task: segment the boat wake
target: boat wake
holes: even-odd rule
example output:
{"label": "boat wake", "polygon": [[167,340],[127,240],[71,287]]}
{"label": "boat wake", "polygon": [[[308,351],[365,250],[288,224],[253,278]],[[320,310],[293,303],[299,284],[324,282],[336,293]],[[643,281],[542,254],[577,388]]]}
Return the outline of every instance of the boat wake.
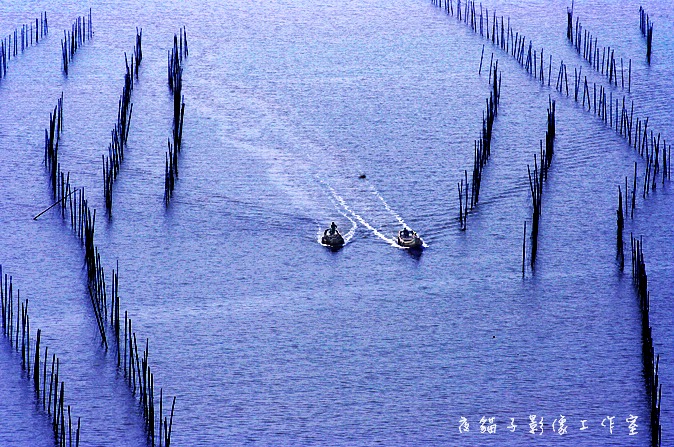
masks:
{"label": "boat wake", "polygon": [[[399,247],[395,240],[386,236],[365,220],[362,216],[355,212],[352,208],[348,206],[344,199],[329,185],[326,184],[326,186],[330,191],[333,197],[342,208],[352,216],[366,228],[372,232],[376,236],[382,240],[395,247]],[[346,216],[343,212],[342,214]]]}
{"label": "boat wake", "polygon": [[[395,238],[401,227],[411,229],[400,215],[394,211],[368,179],[359,178],[362,169],[349,147],[331,143],[333,138],[320,134],[320,127],[309,127],[297,112],[245,88],[241,87],[234,90],[236,93],[228,98],[227,108],[237,110],[236,122],[222,123],[222,138],[240,150],[244,150],[263,161],[257,167],[263,167],[270,181],[288,196],[289,201],[284,203],[285,208],[291,203],[296,210],[315,221],[318,227],[323,228],[333,220],[341,227],[352,226],[343,236],[347,244],[353,239],[359,223],[378,238],[393,247],[400,248]],[[347,222],[334,219],[337,211]],[[204,109],[218,106],[210,102]]]}

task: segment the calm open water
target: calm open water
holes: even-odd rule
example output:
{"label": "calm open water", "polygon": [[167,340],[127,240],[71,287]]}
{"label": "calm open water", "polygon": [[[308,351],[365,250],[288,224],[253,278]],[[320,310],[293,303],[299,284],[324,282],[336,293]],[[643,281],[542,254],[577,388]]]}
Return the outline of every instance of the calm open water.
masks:
{"label": "calm open water", "polygon": [[[52,203],[43,160],[44,129],[59,95],[64,93],[64,131],[60,144],[60,162],[76,186],[84,186],[98,213],[96,239],[108,275],[119,260],[122,310],[128,310],[140,339],[148,338],[156,386],[177,397],[173,445],[349,446],[476,445],[650,445],[649,406],[642,373],[640,311],[631,281],[628,244],[625,274],[615,262],[616,191],[637,160],[642,177],[644,162],[620,137],[569,98],[533,80],[509,57],[427,0],[378,1],[160,2],[107,1],[88,6],[78,1],[3,1],[0,5],[0,36],[48,11],[50,36],[8,64],[7,78],[0,81],[0,261],[30,304],[31,326],[42,329],[43,342],[59,355],[69,404],[82,421],[82,446],[146,445],[141,408],[116,367],[116,354],[102,350],[88,294],[82,248],[56,210],[35,221],[31,218]],[[632,60],[632,98],[639,116],[650,116],[649,127],[674,140],[674,4],[661,0],[642,3],[597,0],[575,3],[575,14],[603,45]],[[674,438],[674,300],[674,192],[667,182],[638,205],[625,231],[644,236],[655,352],[661,354],[663,446]],[[0,445],[53,445],[49,419],[38,410],[18,357],[4,338],[0,342]],[[566,2],[483,2],[505,16],[558,64],[561,58],[596,82],[603,80],[566,43]],[[468,217],[468,231],[459,231],[456,183],[472,168],[473,148],[490,88],[485,71],[477,75],[483,43],[487,66],[492,50],[502,70],[501,107],[494,126],[492,154],[483,175],[480,204]],[[143,61],[132,99],[134,105],[128,147],[114,191],[112,219],[105,219],[100,156],[106,152],[123,83],[124,53],[131,54],[136,26],[143,29]],[[184,64],[183,85],[186,106],[180,176],[170,207],[163,205],[164,158],[172,121],[171,98],[166,83],[166,54],[179,27],[186,26],[190,53]],[[522,225],[531,215],[527,168],[545,135],[548,95],[558,101],[555,155],[545,188],[536,270],[521,275]],[[78,50],[66,79],[60,69],[60,37],[92,5],[95,37]],[[417,258],[394,246],[392,236],[404,223],[420,233],[429,247]],[[334,254],[318,244],[319,234],[333,219],[351,238],[342,250]],[[645,44],[638,27],[640,3],[655,22],[652,64],[645,64]],[[529,415],[544,419],[544,434],[529,435]],[[495,418],[496,434],[480,434],[481,417]],[[560,437],[549,425],[564,415],[569,433]],[[625,417],[637,414],[638,434],[629,437]],[[613,434],[599,425],[606,416],[616,416]],[[461,416],[470,422],[469,433],[458,432]]]}

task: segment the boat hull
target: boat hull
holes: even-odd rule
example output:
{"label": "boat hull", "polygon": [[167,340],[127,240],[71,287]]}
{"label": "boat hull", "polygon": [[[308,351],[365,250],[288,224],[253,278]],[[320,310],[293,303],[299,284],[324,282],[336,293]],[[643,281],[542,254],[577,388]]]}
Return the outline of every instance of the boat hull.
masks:
{"label": "boat hull", "polygon": [[419,249],[423,248],[423,242],[421,238],[416,235],[409,237],[405,238],[399,234],[397,238],[397,244],[405,248],[415,249]]}
{"label": "boat hull", "polygon": [[345,243],[343,237],[338,232],[333,235],[328,234],[324,234],[322,238],[321,243],[326,246],[333,248],[341,248]]}

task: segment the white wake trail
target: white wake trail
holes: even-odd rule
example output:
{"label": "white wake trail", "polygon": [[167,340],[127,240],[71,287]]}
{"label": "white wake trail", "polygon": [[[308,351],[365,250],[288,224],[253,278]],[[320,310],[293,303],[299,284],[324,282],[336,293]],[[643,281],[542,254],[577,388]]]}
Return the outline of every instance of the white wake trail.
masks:
{"label": "white wake trail", "polygon": [[383,197],[379,194],[377,190],[372,187],[374,195],[379,198],[384,205],[387,211],[389,211],[398,221],[401,225],[402,226],[406,228],[411,229],[397,213],[392,209],[390,207]]}
{"label": "white wake trail", "polygon": [[362,217],[350,208],[346,203],[342,197],[337,194],[335,190],[331,186],[326,184],[333,196],[343,208],[347,211],[365,227],[371,231],[378,237],[392,246],[397,248],[401,248],[392,238],[388,238],[371,225]]}
{"label": "white wake trail", "polygon": [[[392,246],[399,247],[395,240],[395,234],[402,227],[410,229],[400,215],[393,210],[382,196],[368,180],[358,178],[357,173],[363,171],[349,146],[340,145],[314,129],[307,129],[301,117],[294,111],[276,103],[268,98],[258,96],[246,86],[234,83],[236,94],[221,102],[204,102],[200,111],[206,115],[211,115],[210,108],[235,109],[239,110],[238,120],[221,124],[221,139],[263,160],[259,165],[265,171],[270,182],[276,185],[287,197],[286,207],[293,205],[292,212],[301,213],[322,223],[336,210],[345,212],[344,216],[351,222],[352,227],[345,235],[345,241],[353,240],[358,223]],[[334,197],[332,212],[321,197]],[[264,205],[276,207],[272,200],[266,200]]]}

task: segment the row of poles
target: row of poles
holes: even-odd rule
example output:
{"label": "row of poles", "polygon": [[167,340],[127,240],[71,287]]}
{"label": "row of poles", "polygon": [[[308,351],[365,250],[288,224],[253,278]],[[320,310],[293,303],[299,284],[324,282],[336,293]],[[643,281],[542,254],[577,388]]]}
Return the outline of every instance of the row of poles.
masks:
{"label": "row of poles", "polygon": [[188,46],[185,28],[181,28],[179,35],[174,35],[173,47],[168,54],[168,85],[173,98],[173,129],[172,133],[173,143],[168,139],[168,151],[166,154],[164,200],[167,206],[170,201],[178,175],[178,155],[181,151],[182,136],[184,112],[184,98],[182,95],[182,60],[188,56]]}
{"label": "row of poles", "polygon": [[125,52],[125,59],[126,71],[124,79],[124,87],[118,103],[118,119],[111,133],[111,142],[108,147],[108,156],[102,155],[104,191],[106,209],[109,215],[112,211],[113,197],[113,184],[119,173],[121,163],[124,159],[124,150],[127,142],[129,129],[133,108],[131,101],[131,94],[134,87],[134,74],[137,80],[139,67],[142,60],[142,29],[136,31],[136,40],[130,66]]}
{"label": "row of poles", "polygon": [[68,212],[72,229],[85,247],[85,261],[87,268],[88,288],[103,343],[107,350],[107,342],[103,325],[103,309],[105,309],[105,292],[104,275],[100,262],[100,256],[97,249],[93,243],[93,237],[96,213],[95,209],[92,211],[88,204],[84,189],[76,189],[71,186],[70,179],[70,173],[64,174],[58,161],[58,142],[63,129],[63,92],[51,114],[49,128],[45,130],[45,167],[48,172],[53,199],[57,202],[33,218],[36,219],[45,212],[55,206],[60,205],[62,218]]}
{"label": "row of poles", "polygon": [[[644,144],[645,133],[638,127],[649,119],[642,120],[637,117],[637,125],[634,124],[634,100],[628,105],[626,95],[622,95],[622,108],[620,99],[613,100],[613,92],[595,83],[590,87],[585,75],[583,84],[582,69],[574,68],[575,78],[575,90],[569,90],[568,70],[564,61],[560,61],[555,89],[563,95],[572,96],[577,103],[581,101],[588,111],[599,117],[632,145],[637,146],[634,141],[638,133],[640,137],[639,144]],[[511,56],[526,70],[529,75],[540,81],[541,85],[545,85],[544,51],[542,47],[539,54],[533,48],[533,43],[524,36],[515,31],[511,26],[509,16],[507,19],[492,12],[491,29],[489,25],[490,15],[488,9],[484,15],[481,4],[476,10],[475,2],[471,0],[464,2],[457,0],[456,19],[469,25],[472,31],[487,39]],[[432,0],[435,5],[443,7],[447,14],[455,15],[453,0]],[[549,56],[547,85],[551,87],[553,59]],[[630,81],[628,77],[628,90],[631,90]],[[581,86],[584,91],[580,98]]]}
{"label": "row of poles", "polygon": [[[634,124],[634,101],[627,105],[625,95],[620,99],[613,99],[613,92],[608,90],[602,85],[593,84],[591,90],[585,75],[584,81],[581,88],[582,68],[575,71],[574,90],[574,100],[582,103],[583,108],[587,107],[587,111],[592,113],[613,129],[621,136],[645,159],[647,164],[643,196],[647,195],[649,189],[646,185],[651,184],[650,189],[656,189],[656,179],[661,167],[660,162],[662,158],[662,182],[669,177],[669,157],[671,150],[663,138],[660,146],[661,136],[652,130],[648,133],[648,117],[644,120],[636,116],[636,124]],[[610,54],[608,61],[604,66],[604,55],[602,57],[601,73],[606,75],[614,86],[618,85],[615,63],[614,50],[609,48],[604,54]],[[596,63],[595,68],[600,72],[597,38],[592,44],[592,35],[584,39],[584,55],[590,53],[589,63]],[[568,21],[567,26],[567,37],[579,50],[580,46],[580,33],[582,28],[576,18],[575,42],[573,37],[572,22],[572,9],[567,8]],[[566,82],[567,96],[569,96],[566,66],[562,64],[558,81],[557,90],[562,92],[562,73]],[[630,58],[628,77],[628,92],[631,91],[631,60]],[[621,85],[624,90],[623,62],[621,57]],[[578,99],[582,88],[582,99]],[[607,67],[607,71],[602,67]]]}
{"label": "row of poles", "polygon": [[[154,378],[148,362],[149,354],[149,339],[146,340],[146,348],[142,357],[143,361],[139,361],[136,334],[132,331],[131,320],[125,310],[125,323],[124,344],[121,343],[120,326],[119,267],[112,272],[111,298],[109,305],[106,278],[99,251],[94,242],[96,210],[90,208],[82,188],[71,192],[69,182],[67,182],[62,194],[62,209],[69,208],[71,226],[85,248],[85,264],[87,268],[87,286],[102,342],[106,350],[109,346],[105,325],[109,319],[115,338],[119,368],[122,363],[122,348],[124,352],[124,374],[134,395],[138,392],[139,401],[142,405],[147,434],[153,445],[170,445],[175,397],[174,397],[169,421],[163,414],[163,390],[160,390],[160,399],[159,424],[155,423],[156,417],[155,409]],[[157,424],[160,430],[156,434]]]}
{"label": "row of poles", "polygon": [[[475,2],[470,0],[463,3],[457,0],[456,15],[457,20],[466,23],[472,31],[486,39],[514,58],[526,71],[543,85],[545,84],[545,62],[543,47],[539,52],[533,47],[533,43],[529,38],[528,45],[526,36],[522,35],[511,27],[510,18],[499,17],[492,11],[490,28],[490,15],[488,9],[484,9],[480,3],[479,12],[475,6]],[[453,0],[432,0],[435,5],[444,9],[446,13],[454,16],[454,9]],[[550,54],[548,68],[548,86],[550,86],[552,74],[552,58]]]}
{"label": "row of poles", "polygon": [[[663,138],[661,151],[660,134],[655,135],[652,130],[648,134],[648,118],[644,121],[638,118],[634,126],[634,101],[628,110],[624,94],[621,103],[616,98],[614,107],[612,92],[608,94],[602,85],[599,89],[599,100],[597,100],[597,87],[594,83],[592,96],[585,76],[583,91],[583,109],[587,100],[587,108],[623,137],[647,161],[642,194],[645,199],[649,191],[656,188],[659,171],[662,170],[662,182],[670,178],[670,159],[671,151]],[[649,321],[650,297],[647,288],[647,277],[643,260],[642,241],[631,237],[632,251],[632,273],[639,298],[642,315],[642,344],[647,391],[651,397],[651,423],[652,445],[661,446],[660,404],[661,400],[661,384],[658,389],[658,370],[659,356],[654,359],[652,333]],[[584,34],[583,57],[608,78],[610,83],[617,87],[617,68],[613,50],[604,48],[600,66],[597,39],[592,44],[592,35]],[[628,178],[625,176],[625,186],[624,197],[620,185],[618,189],[619,200],[617,214],[617,250],[621,271],[624,266],[624,253],[623,232],[628,209]],[[575,42],[572,27],[572,10],[567,8],[568,20],[567,36],[580,54],[581,36],[581,28],[577,18],[576,25]],[[648,49],[647,58],[650,64],[650,51],[652,35],[652,24],[648,27],[650,23],[641,7],[642,32],[647,38]],[[631,217],[636,206],[637,166],[635,161],[631,205]],[[581,75],[579,70],[576,75],[574,98],[578,103]],[[628,92],[631,92],[631,58],[628,73]],[[621,85],[624,90],[624,76],[623,61],[621,57]],[[557,89],[561,92],[561,78]],[[662,154],[662,169],[660,165],[660,154]],[[566,78],[566,69],[563,65],[564,74]]]}
{"label": "row of poles", "polygon": [[[648,190],[656,188],[658,175],[662,172],[662,182],[670,178],[670,165],[671,145],[667,145],[666,140],[662,139],[660,133],[656,134],[651,128],[649,133],[648,123],[649,119],[643,120],[636,116],[636,124],[634,124],[634,102],[628,108],[623,95],[622,105],[618,99],[613,102],[613,94],[600,85],[598,92],[595,84],[590,92],[586,77],[583,87],[582,105],[625,139],[647,163],[647,171],[643,196],[648,195]],[[578,100],[580,87],[580,79],[576,76],[574,97]],[[650,188],[646,187],[650,183]]]}
{"label": "row of poles", "polygon": [[[642,338],[642,356],[644,364],[644,374],[646,391],[650,399],[651,436],[651,445],[660,447],[662,439],[661,414],[662,386],[659,382],[659,355],[655,356],[653,344],[652,329],[650,322],[650,292],[648,288],[648,279],[643,252],[643,238],[636,238],[630,233],[632,277],[639,301],[639,306],[641,314]],[[624,196],[620,185],[618,189],[618,207],[616,211],[617,221],[617,254],[620,270],[624,270],[624,249],[623,234],[628,213],[628,188],[627,177],[625,177],[625,189]],[[631,211],[632,219],[635,206],[637,181],[637,165],[635,161]],[[646,173],[644,180],[644,198],[649,184],[649,177]]]}
{"label": "row of poles", "polygon": [[650,65],[651,59],[652,46],[653,28],[653,22],[651,22],[649,16],[646,12],[643,7],[640,6],[640,11],[639,9],[640,17],[640,30],[642,34],[646,39],[647,47],[647,61]]}
{"label": "row of poles", "polygon": [[[634,146],[641,156],[645,158],[646,163],[642,193],[644,200],[651,191],[657,190],[658,179],[662,178],[662,185],[671,179],[671,145],[667,145],[666,141],[662,139],[660,134],[655,135],[653,131],[648,134],[648,119],[644,124],[642,132],[642,123],[637,119],[637,131]],[[633,198],[636,194],[636,163],[635,165],[635,179],[633,193]]]}
{"label": "row of poles", "polygon": [[[578,17],[576,17],[575,30],[573,24],[573,8],[567,8],[567,38],[578,54],[582,56],[595,70],[607,78],[609,83],[617,87],[618,85],[618,69],[615,54],[615,50],[610,47],[603,47],[600,53],[597,37],[592,35],[587,29],[583,29]],[[620,59],[620,68],[621,88],[625,89],[624,65],[622,56]],[[628,92],[631,91],[631,59],[629,59],[628,66]]]}
{"label": "row of poles", "polygon": [[[597,85],[593,85],[593,100],[592,102],[586,76],[585,76],[583,103],[587,100],[589,112],[594,103],[595,114],[603,119],[647,160],[647,171],[644,182],[644,196],[649,185],[653,190],[655,182],[660,149],[659,143],[660,135],[656,138],[652,130],[649,138],[647,126],[648,118],[644,122],[638,118],[636,128],[633,119],[634,102],[628,110],[624,94],[621,108],[618,98],[615,103],[615,121],[614,117],[612,92],[608,94],[600,84],[599,96],[600,100],[597,105]],[[535,49],[532,56],[532,42],[526,51],[525,38],[512,30],[509,18],[505,29],[503,16],[500,20],[494,12],[492,20],[491,36],[489,32],[489,12],[483,17],[481,4],[479,16],[477,15],[474,1],[468,1],[461,8],[461,0],[457,0],[457,19],[469,25],[474,32],[486,37],[515,59],[531,75],[540,80],[541,84],[545,83],[545,72],[543,64],[543,48],[538,58]],[[530,176],[530,186],[534,211],[534,227],[532,231],[532,249],[531,262],[533,268],[537,241],[537,229],[541,211],[540,200],[542,192],[542,182],[546,178],[553,151],[554,129],[554,102],[548,110],[548,130],[546,138],[546,150],[540,149],[541,168],[540,172],[535,158],[534,174]],[[644,359],[648,385],[651,397],[651,421],[653,444],[659,446],[661,441],[660,410],[661,386],[658,387],[657,370],[659,358],[653,363],[652,341],[647,311],[645,313]],[[645,284],[646,279],[640,242],[633,239],[633,272],[638,284]],[[566,97],[570,96],[566,65],[561,61],[557,79],[556,90],[563,94],[566,86]],[[671,151],[663,140],[662,156],[663,160],[663,183],[666,175],[668,180],[670,168],[669,157]],[[646,286],[638,286],[642,310],[650,308]],[[432,0],[435,5],[443,7],[448,14],[454,15],[453,0]],[[627,207],[623,210],[622,203],[619,203],[619,232],[621,236]],[[581,70],[576,69],[576,78],[574,98],[578,103],[581,74]],[[617,86],[616,66],[614,61],[609,74],[609,82]],[[526,236],[526,221],[524,231],[522,271],[525,272]],[[637,175],[635,162],[634,188],[632,198],[632,213],[634,208]],[[551,83],[552,55],[548,67],[548,87]],[[628,78],[628,91],[631,91],[631,63]],[[622,202],[622,193],[619,189],[620,202]],[[624,88],[624,75],[620,84]],[[627,186],[625,193],[627,198]]]}
{"label": "row of poles", "polygon": [[[555,117],[555,110],[556,104],[554,100],[549,99],[549,105],[547,111],[547,128],[545,138],[545,146],[543,146],[543,140],[540,140],[540,148],[538,156],[534,155],[534,168],[532,173],[531,166],[527,164],[528,177],[532,202],[532,224],[530,238],[531,242],[530,265],[533,270],[536,258],[540,217],[542,212],[542,202],[543,184],[547,179],[554,153],[554,142],[556,130]],[[525,220],[522,253],[522,274],[525,275],[527,222]]]}
{"label": "row of poles", "polygon": [[[149,340],[146,339],[146,348],[140,355],[137,346],[137,336],[132,330],[131,320],[125,311],[124,341],[122,341],[120,327],[119,268],[113,270],[112,275],[111,298],[108,303],[106,278],[99,251],[94,242],[96,214],[96,210],[90,207],[83,188],[75,189],[71,187],[69,176],[60,171],[60,166],[56,165],[61,183],[57,182],[54,196],[58,198],[57,202],[34,218],[36,218],[56,205],[61,205],[62,218],[69,214],[71,227],[83,246],[85,262],[87,269],[87,286],[102,343],[106,350],[109,348],[106,326],[108,320],[113,330],[115,346],[117,350],[118,367],[122,367],[132,393],[137,396],[142,407],[148,441],[154,445],[170,447],[175,400],[174,396],[170,413],[164,407],[163,388],[159,394],[159,413],[156,412],[156,399],[153,374],[149,364]],[[63,98],[61,97],[55,110],[50,119],[50,127],[53,131],[47,131],[47,136],[53,135],[52,140],[57,142],[62,130]],[[132,71],[127,70],[127,80]],[[134,53],[135,61],[140,53]]]}
{"label": "row of poles", "polygon": [[34,23],[24,24],[20,28],[15,28],[14,32],[10,34],[0,41],[0,80],[6,76],[7,68],[7,62],[17,57],[19,53],[23,53],[26,49],[36,44],[44,37],[48,34],[48,26],[47,15],[46,11],[40,14],[40,19],[36,18]]}
{"label": "row of poles", "polygon": [[119,288],[119,266],[117,262],[117,269],[112,271],[112,278],[110,312],[110,323],[117,342],[117,368],[123,368],[124,377],[133,394],[137,394],[143,409],[143,414],[145,425],[145,429],[152,446],[156,445],[170,447],[172,428],[176,397],[172,400],[170,416],[165,414],[164,405],[163,389],[160,389],[159,402],[158,424],[157,425],[156,397],[154,385],[154,375],[149,364],[149,339],[146,338],[145,348],[139,356],[137,336],[133,330],[132,321],[126,310],[124,314],[124,337],[123,346],[121,342],[121,331],[120,326],[121,322]]}
{"label": "row of poles", "polygon": [[[491,154],[491,145],[494,121],[498,113],[498,109],[500,100],[501,73],[498,69],[498,59],[495,64],[490,63],[490,73],[489,77],[491,86],[490,96],[486,101],[486,110],[483,114],[481,134],[479,139],[474,141],[474,156],[471,182],[469,187],[467,170],[464,170],[464,178],[457,184],[459,201],[459,217],[460,229],[464,231],[466,230],[468,211],[473,209],[478,203],[483,170]],[[468,201],[469,194],[470,189],[470,206]],[[481,73],[482,60],[479,68]]]}
{"label": "row of poles", "polygon": [[662,437],[661,416],[662,386],[659,380],[659,354],[655,356],[653,344],[652,329],[650,322],[650,293],[648,289],[648,281],[643,252],[643,242],[642,238],[637,239],[630,234],[632,254],[632,273],[633,281],[639,300],[642,324],[642,347],[644,367],[644,373],[646,384],[646,389],[650,399],[651,433],[651,442],[653,446],[661,446]]}
{"label": "row of poles", "polygon": [[71,26],[71,30],[69,31],[64,30],[64,37],[61,42],[62,56],[62,68],[66,76],[68,75],[69,65],[78,49],[88,40],[89,40],[93,37],[92,18],[91,7],[87,16],[78,17]]}
{"label": "row of poles", "polygon": [[[543,48],[538,58],[530,40],[527,51],[525,44],[526,38],[511,30],[509,17],[506,34],[503,16],[500,21],[494,12],[492,21],[491,36],[489,32],[489,15],[488,10],[484,21],[481,5],[478,17],[474,1],[468,1],[461,8],[461,0],[457,0],[457,19],[469,24],[472,30],[484,37],[485,29],[487,39],[514,57],[525,70],[544,84]],[[612,91],[608,96],[605,89],[600,85],[600,100],[598,105],[596,98],[596,82],[593,87],[594,100],[591,104],[587,80],[585,76],[584,95],[583,100],[587,100],[589,111],[593,102],[595,106],[595,114],[611,125],[632,146],[648,161],[647,172],[653,171],[653,182],[657,176],[655,167],[658,162],[659,140],[652,130],[649,139],[647,131],[647,118],[642,132],[641,126],[642,121],[637,118],[637,126],[633,125],[633,101],[629,113],[624,94],[622,100],[622,109],[619,102],[616,98],[614,121]],[[546,178],[553,151],[552,146],[554,135],[554,102],[548,110],[548,130],[546,138],[546,150],[541,149],[541,167],[540,172],[535,159],[534,176],[530,175],[530,186],[534,208],[534,229],[532,229],[532,249],[531,262],[533,267],[537,242],[537,225],[540,214],[540,200],[542,192],[542,182]],[[651,422],[653,437],[653,445],[660,445],[661,436],[660,419],[660,398],[655,396],[657,386],[650,385],[652,400]],[[556,90],[563,94],[566,85],[566,96],[570,96],[566,65],[561,61],[557,79]],[[644,357],[650,373],[647,373],[649,383],[657,385],[657,360],[653,369],[652,347]],[[663,183],[666,170],[669,179],[669,151],[663,141],[663,161]],[[614,61],[609,74],[609,81],[617,86],[616,66]],[[574,99],[578,103],[578,93],[580,86],[580,71],[576,69],[576,79]],[[449,14],[454,15],[453,0],[444,0],[444,9]],[[523,249],[523,275],[525,266],[526,242],[526,223],[525,221]],[[633,263],[642,258],[639,244],[633,257]],[[548,87],[551,83],[552,55],[548,67]],[[644,195],[650,182],[650,177],[646,174],[644,184]],[[628,91],[631,91],[631,63],[628,78]],[[649,335],[645,340],[645,346],[652,346],[652,340]],[[435,5],[443,7],[443,0],[432,0]],[[645,282],[645,268],[639,282]],[[650,327],[646,318],[646,326],[650,335]],[[624,225],[624,219],[620,218],[619,225]],[[642,291],[639,298],[644,302]],[[624,75],[621,84],[624,89]],[[660,387],[657,391],[661,397]],[[609,109],[607,113],[607,102]]]}
{"label": "row of poles", "polygon": [[[41,330],[37,329],[34,345],[34,353],[31,358],[31,342],[30,319],[28,311],[28,298],[22,302],[18,288],[14,302],[13,278],[5,274],[3,279],[2,267],[0,264],[0,305],[2,309],[2,333],[16,352],[21,352],[21,366],[26,378],[32,381],[37,407],[42,403],[42,411],[50,416],[55,443],[59,447],[79,447],[81,420],[78,416],[73,440],[73,428],[71,406],[65,404],[65,382],[59,379],[60,365],[60,359],[52,353],[49,380],[47,386],[47,375],[49,360],[48,347],[41,348]],[[41,365],[42,351],[44,355]]]}
{"label": "row of poles", "polygon": [[[643,193],[644,197],[655,188],[661,170],[663,182],[670,177],[670,162],[671,148],[661,136],[648,128],[648,117],[644,120],[634,116],[634,102],[628,107],[624,94],[621,102],[617,98],[613,101],[613,93],[600,84],[598,90],[595,82],[590,90],[586,75],[582,84],[582,68],[575,70],[575,79],[573,97],[576,102],[582,102],[583,107],[598,117],[624,138],[647,162]],[[539,58],[530,39],[526,47],[526,37],[522,36],[511,27],[510,20],[492,13],[492,24],[490,29],[489,22],[490,15],[487,9],[483,15],[482,5],[477,13],[474,0],[463,3],[457,0],[456,19],[469,25],[474,32],[478,33],[510,55],[532,76],[540,80],[541,84],[545,84],[544,51],[541,47]],[[566,96],[570,96],[567,67],[561,60],[555,89]],[[453,1],[433,0],[434,4],[445,9],[448,14],[454,15]],[[552,78],[552,58],[550,54],[548,68],[548,87]],[[462,228],[465,228],[464,210],[462,205],[460,220]],[[615,86],[618,78],[611,72],[609,79]],[[631,91],[631,63],[627,89]],[[484,53],[484,46],[480,63],[481,70]],[[464,190],[462,203],[467,203]],[[571,10],[567,9],[571,21]],[[567,28],[567,34],[574,31]],[[621,83],[624,88],[624,76]],[[583,92],[580,96],[581,84]],[[632,206],[635,206],[634,196]]]}
{"label": "row of poles", "polygon": [[44,163],[49,175],[50,183],[52,190],[52,196],[54,200],[57,199],[59,178],[62,173],[60,169],[60,165],[58,158],[59,147],[58,147],[63,125],[63,116],[62,112],[63,100],[63,92],[54,109],[50,114],[50,121],[49,126],[45,131],[45,140]]}
{"label": "row of poles", "polygon": [[[474,1],[468,1],[462,4],[461,0],[457,0],[456,19],[465,23],[470,27],[472,31],[491,41],[493,45],[500,47],[503,51],[511,55],[530,75],[544,83],[545,77],[543,48],[539,53],[533,48],[533,44],[530,39],[527,46],[526,37],[516,32],[510,25],[510,17],[507,18],[507,27],[504,16],[498,16],[492,10],[491,33],[489,24],[490,16],[488,9],[483,9],[480,3],[479,14],[476,10]],[[454,16],[453,0],[432,0],[435,5],[444,9],[446,13]]]}

